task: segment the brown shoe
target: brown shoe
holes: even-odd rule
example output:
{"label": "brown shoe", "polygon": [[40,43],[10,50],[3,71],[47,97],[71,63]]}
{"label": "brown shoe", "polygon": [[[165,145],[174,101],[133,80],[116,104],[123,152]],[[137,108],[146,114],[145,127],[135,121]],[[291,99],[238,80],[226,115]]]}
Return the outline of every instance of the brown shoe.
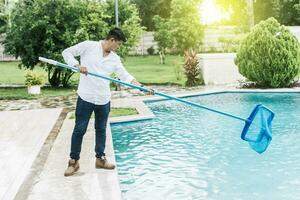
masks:
{"label": "brown shoe", "polygon": [[100,168],[107,169],[114,169],[115,167],[116,166],[108,162],[105,156],[100,157],[102,158],[96,158],[95,166],[98,170]]}
{"label": "brown shoe", "polygon": [[75,171],[76,173],[79,169],[79,162],[78,160],[70,159],[68,164],[68,168],[66,170],[64,174],[64,176],[71,176],[75,174]]}

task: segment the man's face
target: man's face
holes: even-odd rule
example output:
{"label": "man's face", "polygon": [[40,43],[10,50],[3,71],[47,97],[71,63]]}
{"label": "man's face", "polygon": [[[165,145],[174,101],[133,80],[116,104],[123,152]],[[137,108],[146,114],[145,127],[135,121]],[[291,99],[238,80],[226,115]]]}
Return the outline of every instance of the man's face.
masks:
{"label": "man's face", "polygon": [[111,51],[115,51],[122,45],[122,41],[118,41],[112,38],[110,40],[110,49]]}

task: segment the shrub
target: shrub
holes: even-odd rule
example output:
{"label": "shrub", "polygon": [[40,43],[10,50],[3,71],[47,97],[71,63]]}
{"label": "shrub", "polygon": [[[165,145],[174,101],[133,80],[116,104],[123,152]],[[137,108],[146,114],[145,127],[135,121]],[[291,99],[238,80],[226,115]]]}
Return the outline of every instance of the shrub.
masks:
{"label": "shrub", "polygon": [[154,55],[155,51],[154,47],[152,46],[148,48],[147,49],[147,53],[150,55]]}
{"label": "shrub", "polygon": [[36,72],[30,71],[26,73],[25,78],[25,85],[28,86],[39,85],[39,86],[43,84],[44,84],[44,77],[43,75]]}
{"label": "shrub", "polygon": [[299,56],[300,50],[298,41],[294,35],[285,27],[280,25],[274,18],[270,18],[267,20],[261,22],[253,28],[249,35],[242,40],[238,50],[235,62],[239,68],[239,72],[249,80],[256,83],[260,87],[267,87],[276,88],[289,86],[293,79],[298,75],[300,58]]}
{"label": "shrub", "polygon": [[187,79],[185,85],[189,87],[203,84],[203,80],[201,71],[199,65],[199,61],[198,61],[196,52],[192,50],[187,50],[189,51],[185,51],[185,55],[184,68],[185,72],[183,73],[186,75]]}

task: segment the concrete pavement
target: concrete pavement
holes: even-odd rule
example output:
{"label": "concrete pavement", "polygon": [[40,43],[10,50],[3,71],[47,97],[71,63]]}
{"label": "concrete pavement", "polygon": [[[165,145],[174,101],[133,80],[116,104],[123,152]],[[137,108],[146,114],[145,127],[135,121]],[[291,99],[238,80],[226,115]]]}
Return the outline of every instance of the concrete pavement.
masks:
{"label": "concrete pavement", "polygon": [[9,200],[14,198],[29,171],[34,161],[61,112],[62,109],[42,109],[40,110],[18,111],[6,111],[0,112],[0,185],[0,199],[5,200]]}

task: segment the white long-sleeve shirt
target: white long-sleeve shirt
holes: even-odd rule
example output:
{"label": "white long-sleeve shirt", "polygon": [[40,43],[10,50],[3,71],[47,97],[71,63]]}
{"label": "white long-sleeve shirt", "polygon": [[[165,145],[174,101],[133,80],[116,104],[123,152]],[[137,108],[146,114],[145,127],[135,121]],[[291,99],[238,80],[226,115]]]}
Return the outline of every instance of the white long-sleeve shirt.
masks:
{"label": "white long-sleeve shirt", "polygon": [[[134,78],[127,72],[123,66],[119,56],[115,52],[110,52],[108,56],[103,57],[102,41],[85,41],[78,44],[68,48],[63,51],[62,54],[64,59],[67,64],[73,66],[79,63],[75,58],[75,56],[80,56],[80,63],[82,66],[87,67],[88,72],[96,73],[105,76],[109,77],[112,73],[116,73],[116,74],[122,81],[130,83]],[[109,82],[108,80],[103,79],[84,74],[80,74],[80,78],[77,93],[83,100],[97,105],[102,105],[106,104],[110,101],[111,97]]]}

